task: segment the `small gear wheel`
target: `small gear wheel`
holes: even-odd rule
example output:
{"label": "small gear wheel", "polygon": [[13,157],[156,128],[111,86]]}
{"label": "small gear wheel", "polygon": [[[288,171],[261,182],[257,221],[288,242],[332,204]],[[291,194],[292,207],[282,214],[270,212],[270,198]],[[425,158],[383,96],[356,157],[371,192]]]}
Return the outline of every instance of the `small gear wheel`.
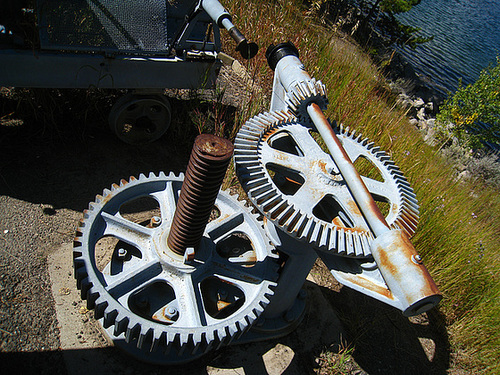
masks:
{"label": "small gear wheel", "polygon": [[312,103],[316,103],[322,110],[326,110],[328,103],[325,86],[321,81],[317,81],[313,78],[309,81],[297,82],[290,88],[286,96],[286,100],[285,101],[288,107],[298,118],[301,123],[310,126],[312,124],[306,108]]}
{"label": "small gear wheel", "polygon": [[77,285],[89,308],[95,310],[95,316],[123,347],[128,345],[129,352],[143,360],[155,363],[181,363],[189,361],[233,340],[248,330],[263,311],[273,293],[277,278],[278,265],[261,224],[250,210],[235,198],[220,191],[199,248],[195,250],[194,258],[180,255],[168,249],[167,239],[184,176],[160,173],[158,177],[152,173],[148,177],[144,175],[113,185],[110,190],[106,189],[84,212],[84,217],[80,222],[74,244],[74,266]]}
{"label": "small gear wheel", "polygon": [[[259,115],[246,122],[237,135],[235,142],[234,159],[238,176],[244,189],[257,208],[278,227],[295,237],[305,241],[318,249],[352,257],[367,257],[371,254],[370,245],[374,237],[330,154],[324,151],[320,145],[322,140],[312,127],[303,126],[290,112],[273,112]],[[333,127],[348,155],[360,173],[365,184],[392,228],[401,228],[411,237],[414,233],[418,220],[418,205],[414,192],[399,170],[386,154],[367,140],[343,127]]]}

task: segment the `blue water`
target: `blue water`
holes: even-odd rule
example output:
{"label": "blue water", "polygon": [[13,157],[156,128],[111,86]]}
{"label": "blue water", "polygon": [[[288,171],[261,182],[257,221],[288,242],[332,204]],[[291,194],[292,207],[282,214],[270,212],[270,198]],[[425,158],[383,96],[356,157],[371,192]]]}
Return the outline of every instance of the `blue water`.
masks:
{"label": "blue water", "polygon": [[422,28],[421,36],[434,36],[433,40],[417,47],[415,51],[405,47],[401,52],[413,66],[416,72],[442,93],[454,92],[457,88],[459,79],[465,84],[473,83],[478,77],[481,70],[496,62],[496,57],[500,55],[500,0],[424,0],[410,11],[397,17],[403,23]]}

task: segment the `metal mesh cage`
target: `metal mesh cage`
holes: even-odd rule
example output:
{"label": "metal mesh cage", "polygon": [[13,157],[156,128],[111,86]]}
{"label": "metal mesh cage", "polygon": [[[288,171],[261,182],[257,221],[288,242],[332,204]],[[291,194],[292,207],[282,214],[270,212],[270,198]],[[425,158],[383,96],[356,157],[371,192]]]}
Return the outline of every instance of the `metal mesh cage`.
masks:
{"label": "metal mesh cage", "polygon": [[75,50],[95,50],[117,52],[134,52],[158,54],[168,53],[169,47],[167,24],[167,0],[38,0],[38,14],[41,45],[42,49]]}

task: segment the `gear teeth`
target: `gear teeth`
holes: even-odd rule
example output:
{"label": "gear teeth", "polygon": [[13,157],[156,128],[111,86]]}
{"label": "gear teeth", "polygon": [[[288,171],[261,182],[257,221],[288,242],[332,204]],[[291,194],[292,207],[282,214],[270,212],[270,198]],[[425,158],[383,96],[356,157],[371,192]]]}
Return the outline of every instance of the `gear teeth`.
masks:
{"label": "gear teeth", "polygon": [[[181,357],[188,355],[201,355],[217,346],[229,343],[246,329],[250,328],[247,324],[246,316],[250,315],[249,321],[255,321],[255,313],[253,309],[245,312],[237,312],[229,323],[222,321],[214,325],[218,328],[200,327],[196,333],[189,327],[179,327],[175,325],[166,325],[148,321],[145,325],[143,316],[138,316],[127,307],[113,297],[106,288],[109,282],[105,275],[106,283],[103,284],[96,266],[92,248],[98,240],[99,234],[96,234],[94,222],[99,219],[102,212],[112,197],[114,202],[118,205],[122,196],[127,200],[132,196],[134,191],[138,191],[138,184],[145,184],[147,192],[147,183],[159,181],[167,181],[167,186],[182,183],[184,176],[181,172],[177,177],[173,172],[166,176],[164,172],[160,172],[157,177],[152,172],[147,176],[141,173],[137,179],[133,176],[127,181],[122,179],[119,184],[112,184],[110,189],[104,189],[102,195],[97,195],[95,201],[90,203],[88,210],[84,211],[83,219],[79,222],[74,240],[73,254],[75,277],[83,299],[87,300],[88,309],[94,308],[95,319],[101,319],[102,326],[110,329],[110,333],[116,337],[124,336],[126,342],[132,343],[142,350],[173,352]],[[258,305],[257,311],[262,312],[261,305],[268,305],[268,295],[273,293],[269,285],[275,285],[274,281],[278,279],[277,264],[272,259],[266,267],[266,279],[260,287],[259,296],[254,304]],[[238,204],[247,217],[257,220],[259,215],[250,212],[253,208]],[[270,244],[265,243],[265,258],[278,259],[277,255],[273,253]],[[240,197],[236,194],[231,195],[231,201],[239,201]],[[225,199],[229,199],[229,194],[221,192]],[[258,222],[263,235],[262,223]],[[200,328],[207,330],[199,333]],[[128,191],[122,195],[123,191]]]}
{"label": "gear teeth", "polygon": [[328,245],[328,251],[332,251],[333,250],[338,251],[339,249],[337,239],[337,228],[333,228],[332,233],[331,231]]}
{"label": "gear teeth", "polygon": [[161,346],[165,346],[167,342],[166,339],[166,335],[168,335],[164,332],[153,331],[153,335],[150,350],[150,352],[155,352],[159,350]]}
{"label": "gear teeth", "polygon": [[114,310],[110,312],[106,311],[104,312],[103,323],[103,327],[106,329],[113,325],[115,322],[116,317],[118,316],[118,312],[115,310]]}
{"label": "gear teeth", "polygon": [[152,344],[153,338],[153,329],[151,328],[144,333],[141,332],[138,337],[137,342],[137,347],[140,349],[146,348],[146,346],[149,351],[150,349]]}
{"label": "gear teeth", "polygon": [[104,317],[104,314],[108,306],[108,302],[106,301],[99,301],[100,298],[98,298],[95,303],[94,312],[94,316],[96,320],[98,320]]}
{"label": "gear teeth", "polygon": [[[353,257],[365,258],[371,255],[370,244],[373,240],[373,236],[368,228],[364,231],[344,229],[340,232],[334,225],[326,223],[314,217],[307,218],[315,223],[307,222],[297,209],[292,207],[293,197],[286,196],[276,189],[262,164],[260,157],[261,150],[269,134],[273,134],[278,129],[286,130],[290,127],[301,125],[296,123],[297,118],[285,112],[272,112],[259,115],[247,121],[236,137],[234,159],[237,175],[245,191],[258,209],[277,225],[290,234],[311,244],[317,248],[344,254]],[[373,143],[350,127],[331,121],[339,136],[348,140],[362,146],[365,150],[360,154],[370,160],[374,160],[376,167],[380,169],[385,181],[389,178],[394,200],[391,204],[397,204],[397,211],[391,211],[391,221],[388,225],[395,225],[405,228],[408,233],[414,233],[418,219],[418,206],[415,194],[397,166],[390,160],[390,156]],[[301,87],[296,90],[297,97],[309,95],[312,86],[308,82],[307,87]],[[353,154],[357,153],[360,146],[354,146]],[[342,247],[349,246],[348,250]]]}
{"label": "gear teeth", "polygon": [[196,355],[200,350],[201,346],[202,348],[202,342],[200,337],[200,340],[195,340],[194,342],[196,343],[190,353],[192,357],[193,356]]}
{"label": "gear teeth", "polygon": [[[285,102],[290,110],[302,120],[310,121],[307,111],[308,104],[314,103],[318,104],[321,109],[325,110],[328,103],[325,86],[320,81],[316,81],[314,78],[310,80],[298,82],[291,86],[286,95]],[[283,113],[286,117],[286,113]]]}
{"label": "gear teeth", "polygon": [[84,277],[80,282],[81,299],[86,299],[87,295],[87,293],[90,289],[92,286],[91,282],[89,280],[88,275],[85,275],[85,279]]}
{"label": "gear teeth", "polygon": [[113,334],[116,337],[125,332],[126,332],[129,321],[128,317],[123,316],[119,314],[118,314],[117,318],[116,316],[114,327]]}
{"label": "gear teeth", "polygon": [[125,342],[127,343],[131,343],[131,342],[139,337],[141,331],[141,327],[139,323],[137,323],[132,327],[127,327],[127,328],[125,332]]}
{"label": "gear teeth", "polygon": [[74,276],[77,281],[77,288],[80,289],[82,288],[82,282],[88,275],[85,268],[85,264],[83,260],[81,259],[74,259]]}
{"label": "gear teeth", "polygon": [[328,229],[325,224],[321,224],[321,234],[318,236],[319,240],[317,244],[319,249],[326,249],[327,245],[329,241],[328,236],[329,238],[330,231],[329,233]]}
{"label": "gear teeth", "polygon": [[95,303],[99,296],[99,294],[91,289],[87,292],[86,298],[87,302],[87,309],[89,309],[90,310],[95,308]]}
{"label": "gear teeth", "polygon": [[73,247],[74,251],[73,253],[73,257],[80,256],[81,256],[81,252],[77,254],[76,250],[75,249],[82,246],[82,239],[79,235],[78,237],[74,237],[73,242]]}

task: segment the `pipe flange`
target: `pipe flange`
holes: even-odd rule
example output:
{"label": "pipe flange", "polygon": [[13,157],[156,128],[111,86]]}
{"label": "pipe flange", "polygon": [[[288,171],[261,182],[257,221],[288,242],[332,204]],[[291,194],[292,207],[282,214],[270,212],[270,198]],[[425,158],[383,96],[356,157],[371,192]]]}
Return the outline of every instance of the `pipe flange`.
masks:
{"label": "pipe flange", "polygon": [[[278,277],[278,265],[261,224],[253,213],[233,196],[221,191],[217,198],[212,219],[208,224],[200,245],[194,252],[189,248],[183,256],[168,249],[167,239],[184,176],[160,173],[158,177],[152,173],[148,177],[141,175],[107,189],[90,204],[79,224],[73,250],[75,275],[82,297],[87,300],[87,306],[94,309],[96,318],[112,333],[115,339],[127,342],[131,348],[130,353],[137,356],[137,349],[144,355],[143,360],[159,363],[181,363],[189,361],[233,340],[250,328],[268,304]],[[150,353],[160,354],[151,360]],[[151,210],[144,214],[144,206]]]}
{"label": "pipe flange", "polygon": [[[352,257],[366,257],[371,254],[370,245],[374,237],[331,156],[320,147],[321,138],[312,127],[303,126],[291,112],[272,112],[258,115],[246,122],[237,135],[235,142],[234,158],[237,174],[243,187],[252,202],[264,215],[285,232],[312,245],[317,249]],[[384,214],[391,228],[402,228],[410,237],[415,232],[418,220],[418,205],[414,192],[398,168],[381,149],[347,128],[333,126],[348,155],[360,173],[365,184]]]}

